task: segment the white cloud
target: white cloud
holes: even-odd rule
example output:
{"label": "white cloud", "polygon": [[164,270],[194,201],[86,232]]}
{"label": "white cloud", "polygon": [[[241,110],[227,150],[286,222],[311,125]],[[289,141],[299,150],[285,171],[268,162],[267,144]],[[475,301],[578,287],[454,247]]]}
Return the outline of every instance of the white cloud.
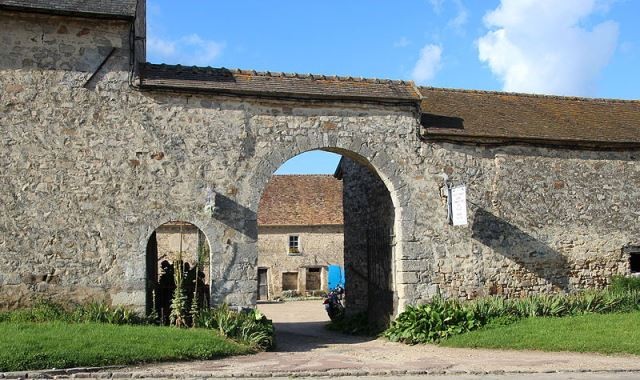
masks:
{"label": "white cloud", "polygon": [[582,26],[589,16],[601,9],[597,0],[501,0],[500,6],[485,15],[484,21],[490,31],[478,40],[479,59],[488,64],[490,69],[503,83],[503,89],[507,91],[527,92],[566,95],[589,95],[594,93],[596,80],[600,72],[607,64],[616,48],[618,36],[618,25],[611,21],[605,21],[588,30]]}
{"label": "white cloud", "polygon": [[462,32],[464,27],[468,21],[469,15],[467,8],[465,7],[461,0],[453,0],[457,10],[456,16],[450,20],[449,19],[448,25],[452,28],[457,31]]}
{"label": "white cloud", "polygon": [[439,15],[442,11],[443,7],[443,4],[445,0],[429,0],[429,1],[434,12],[435,13]]}
{"label": "white cloud", "polygon": [[398,40],[394,42],[393,46],[397,48],[402,48],[406,47],[411,44],[411,41],[405,37],[403,36]]}
{"label": "white cloud", "polygon": [[192,34],[173,40],[162,39],[151,35],[147,41],[148,54],[151,61],[158,61],[162,63],[205,66],[212,65],[222,52],[224,48],[224,44],[216,41],[208,40],[202,38],[196,34]]}
{"label": "white cloud", "polygon": [[421,49],[420,56],[412,72],[412,79],[419,84],[424,84],[434,78],[441,65],[441,59],[442,49],[440,46],[432,44],[428,44]]}

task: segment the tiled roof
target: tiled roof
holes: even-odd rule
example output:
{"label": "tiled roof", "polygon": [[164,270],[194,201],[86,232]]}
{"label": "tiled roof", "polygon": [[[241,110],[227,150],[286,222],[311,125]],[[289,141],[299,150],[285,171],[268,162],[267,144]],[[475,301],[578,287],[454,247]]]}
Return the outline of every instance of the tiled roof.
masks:
{"label": "tiled roof", "polygon": [[202,91],[225,94],[250,95],[282,98],[341,99],[398,103],[419,103],[420,97],[416,88],[412,82],[305,74],[293,74],[269,72],[260,72],[245,70],[203,67],[194,67],[174,65],[145,64],[141,70],[141,87],[146,88],[177,90]]}
{"label": "tiled roof", "polygon": [[66,15],[120,19],[131,19],[135,17],[137,0],[35,0],[0,0],[0,9],[8,9],[46,13]]}
{"label": "tiled roof", "polygon": [[258,212],[258,226],[311,225],[343,225],[342,188],[342,182],[331,175],[274,175],[267,185],[260,201]]}
{"label": "tiled roof", "polygon": [[422,134],[425,139],[441,139],[458,141],[485,142],[510,142],[517,141],[535,143],[546,143],[594,147],[598,148],[640,146],[640,101],[562,97],[480,91],[458,90],[422,87],[419,91],[423,94],[422,109]]}

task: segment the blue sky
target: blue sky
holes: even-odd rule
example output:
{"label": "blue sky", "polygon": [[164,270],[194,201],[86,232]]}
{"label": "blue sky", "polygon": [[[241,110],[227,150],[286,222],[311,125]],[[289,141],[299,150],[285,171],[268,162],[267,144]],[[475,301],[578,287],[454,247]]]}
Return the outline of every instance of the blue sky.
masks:
{"label": "blue sky", "polygon": [[232,1],[194,0],[148,0],[148,60],[152,62],[290,72],[413,80],[418,84],[439,87],[510,91],[561,95],[634,99],[640,99],[640,25],[637,20],[640,13],[640,1],[634,0],[350,0],[295,1],[291,0],[236,0]]}

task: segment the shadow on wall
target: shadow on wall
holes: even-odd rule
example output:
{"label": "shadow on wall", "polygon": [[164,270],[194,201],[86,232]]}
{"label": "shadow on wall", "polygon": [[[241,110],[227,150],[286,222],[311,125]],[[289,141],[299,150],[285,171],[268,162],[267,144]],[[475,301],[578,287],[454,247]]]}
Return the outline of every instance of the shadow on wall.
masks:
{"label": "shadow on wall", "polygon": [[525,270],[534,274],[552,284],[556,289],[568,291],[568,285],[569,264],[564,256],[543,242],[530,235],[514,225],[502,219],[483,209],[478,209],[475,214],[472,227],[472,237],[501,255],[515,262]]}
{"label": "shadow on wall", "polygon": [[253,240],[257,240],[258,233],[257,228],[257,222],[251,223],[247,223],[247,221],[256,221],[257,216],[255,212],[232,199],[220,193],[216,193],[215,198],[215,205],[216,209],[215,214],[215,218],[219,221],[231,228]]}

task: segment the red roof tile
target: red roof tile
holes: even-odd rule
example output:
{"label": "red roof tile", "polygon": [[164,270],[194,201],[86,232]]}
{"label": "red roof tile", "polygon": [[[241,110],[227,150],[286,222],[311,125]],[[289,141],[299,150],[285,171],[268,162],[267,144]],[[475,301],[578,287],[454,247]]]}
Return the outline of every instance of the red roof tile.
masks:
{"label": "red roof tile", "polygon": [[423,128],[422,136],[426,139],[439,139],[476,142],[521,142],[561,144],[568,146],[589,146],[598,148],[636,146],[640,146],[640,101],[566,97],[480,91],[461,90],[421,87],[420,91],[423,96],[421,121]]}
{"label": "red roof tile", "polygon": [[57,0],[53,1],[49,0],[0,0],[0,8],[24,11],[76,16],[93,17],[120,19],[132,19],[135,17],[137,0]]}
{"label": "red roof tile", "polygon": [[274,175],[268,183],[260,201],[258,212],[258,226],[301,225],[343,225],[342,188],[342,182],[331,175]]}
{"label": "red roof tile", "polygon": [[305,74],[293,74],[274,72],[260,72],[245,70],[219,68],[146,64],[141,67],[141,88],[198,91],[225,94],[262,96],[268,97],[304,99],[346,99],[360,101],[374,101],[396,103],[408,103],[419,104],[420,96],[412,82],[392,80],[369,79]]}

